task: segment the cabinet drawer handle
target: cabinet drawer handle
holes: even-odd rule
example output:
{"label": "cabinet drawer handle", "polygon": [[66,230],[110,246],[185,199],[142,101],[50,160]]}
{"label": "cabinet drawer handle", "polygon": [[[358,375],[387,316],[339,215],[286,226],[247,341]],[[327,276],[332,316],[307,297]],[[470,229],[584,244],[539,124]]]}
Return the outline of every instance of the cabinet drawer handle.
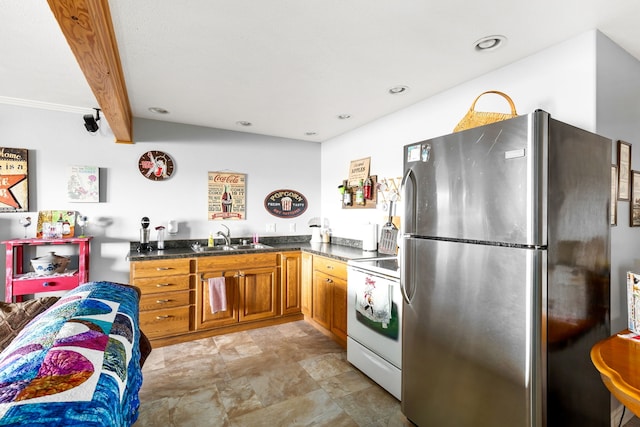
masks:
{"label": "cabinet drawer handle", "polygon": [[171,286],[171,284],[169,283],[164,283],[162,284],[157,284],[156,287],[164,287]]}
{"label": "cabinet drawer handle", "polygon": [[44,282],[43,281],[42,286],[45,287],[53,286],[54,285],[48,282]]}
{"label": "cabinet drawer handle", "polygon": [[326,268],[331,270],[331,269],[335,268],[331,265],[327,265]]}
{"label": "cabinet drawer handle", "polygon": [[170,299],[159,299],[161,300],[157,300],[156,303],[161,304],[167,303],[171,301]]}
{"label": "cabinet drawer handle", "polygon": [[157,267],[156,270],[159,271],[164,271],[174,269],[171,267]]}
{"label": "cabinet drawer handle", "polygon": [[328,278],[324,280],[328,283],[333,283],[333,280],[329,278]]}
{"label": "cabinet drawer handle", "polygon": [[174,316],[168,315],[163,315],[161,316],[156,316],[157,321],[158,320],[163,320],[168,319]]}

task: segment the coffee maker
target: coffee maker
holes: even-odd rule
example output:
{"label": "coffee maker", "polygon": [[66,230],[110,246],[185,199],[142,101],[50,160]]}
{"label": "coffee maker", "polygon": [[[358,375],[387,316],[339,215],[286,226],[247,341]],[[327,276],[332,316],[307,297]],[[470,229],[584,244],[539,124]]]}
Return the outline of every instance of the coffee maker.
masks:
{"label": "coffee maker", "polygon": [[140,239],[140,244],[138,248],[138,252],[148,252],[152,250],[151,244],[150,246],[149,242],[150,232],[149,228],[150,222],[149,218],[145,216],[141,218]]}

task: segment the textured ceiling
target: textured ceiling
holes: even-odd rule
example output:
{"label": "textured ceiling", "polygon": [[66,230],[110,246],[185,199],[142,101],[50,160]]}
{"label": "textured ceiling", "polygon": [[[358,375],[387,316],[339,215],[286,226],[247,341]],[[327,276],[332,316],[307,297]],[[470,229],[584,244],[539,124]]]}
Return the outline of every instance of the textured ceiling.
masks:
{"label": "textured ceiling", "polygon": [[[447,89],[584,32],[596,28],[640,60],[640,2],[636,0],[540,0],[536,2],[515,2],[511,0],[489,0],[484,2],[416,0],[233,0],[160,1],[156,0],[110,0],[111,12],[133,116],[137,117],[313,141],[323,141],[422,100]],[[45,0],[3,0],[0,5],[0,102],[79,112],[88,112],[97,104]],[[509,39],[502,49],[480,54],[474,50],[473,43],[486,35],[504,35]],[[400,84],[411,88],[401,95],[390,95],[387,90]],[[164,116],[149,112],[148,107],[162,107],[170,112]],[[252,122],[252,127],[239,126],[238,121]],[[349,114],[351,119],[338,120],[340,114]]]}

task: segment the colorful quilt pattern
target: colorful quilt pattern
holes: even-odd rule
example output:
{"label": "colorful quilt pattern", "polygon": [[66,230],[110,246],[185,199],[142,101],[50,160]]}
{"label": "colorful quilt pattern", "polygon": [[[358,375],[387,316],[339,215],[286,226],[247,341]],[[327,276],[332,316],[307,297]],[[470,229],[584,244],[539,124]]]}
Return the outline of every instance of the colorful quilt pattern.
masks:
{"label": "colorful quilt pattern", "polygon": [[134,288],[109,282],[89,282],[68,293],[45,312],[31,321],[0,355],[0,426],[64,426],[68,425],[89,426],[130,426],[136,421],[139,407],[138,392],[143,381],[139,363],[138,295]]}

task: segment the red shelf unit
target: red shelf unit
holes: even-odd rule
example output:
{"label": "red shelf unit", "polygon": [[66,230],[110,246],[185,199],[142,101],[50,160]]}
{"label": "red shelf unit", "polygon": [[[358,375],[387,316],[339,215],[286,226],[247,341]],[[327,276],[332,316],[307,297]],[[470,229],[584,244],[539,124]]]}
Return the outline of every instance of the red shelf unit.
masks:
{"label": "red shelf unit", "polygon": [[[15,239],[1,242],[6,246],[6,281],[5,302],[13,302],[15,296],[15,301],[21,301],[23,295],[46,292],[70,290],[81,284],[89,281],[90,241],[93,237],[78,237],[74,238],[46,239]],[[66,273],[47,276],[31,276],[24,271],[24,248],[32,246],[57,245],[68,245],[70,244],[78,245],[78,270],[70,274]]]}

